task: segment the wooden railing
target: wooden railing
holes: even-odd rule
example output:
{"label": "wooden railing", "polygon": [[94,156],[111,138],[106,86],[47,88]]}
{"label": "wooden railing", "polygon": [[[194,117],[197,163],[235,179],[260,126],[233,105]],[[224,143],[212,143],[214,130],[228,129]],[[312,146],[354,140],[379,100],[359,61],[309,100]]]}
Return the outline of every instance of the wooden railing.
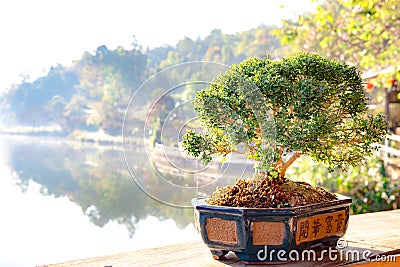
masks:
{"label": "wooden railing", "polygon": [[393,135],[388,135],[386,140],[384,144],[379,147],[379,155],[384,164],[386,175],[388,177],[389,177],[394,180],[400,179],[400,137],[399,135],[395,135],[391,134]]}

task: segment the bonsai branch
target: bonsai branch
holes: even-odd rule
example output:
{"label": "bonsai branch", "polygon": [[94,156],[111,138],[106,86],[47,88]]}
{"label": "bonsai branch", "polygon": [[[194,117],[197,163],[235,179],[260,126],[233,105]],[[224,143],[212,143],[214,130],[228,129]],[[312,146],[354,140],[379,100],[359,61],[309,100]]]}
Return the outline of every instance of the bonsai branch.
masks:
{"label": "bonsai branch", "polygon": [[250,154],[254,154],[255,152],[259,151],[259,150],[255,148],[255,147],[248,144],[249,143],[244,143],[244,146],[248,149]]}
{"label": "bonsai branch", "polygon": [[302,153],[301,151],[297,151],[293,152],[293,153],[289,159],[285,162],[282,157],[283,151],[282,147],[281,150],[281,155],[278,161],[273,165],[278,171],[281,177],[284,178],[285,176],[286,171],[292,163],[302,155]]}
{"label": "bonsai branch", "polygon": [[244,154],[246,155],[248,153],[240,151],[239,151],[232,149],[217,149],[213,151],[214,154],[218,154],[226,156],[227,155],[231,153]]}
{"label": "bonsai branch", "polygon": [[292,154],[292,155],[289,159],[289,160],[284,163],[282,170],[282,171],[284,175],[286,171],[289,166],[297,159],[302,155],[302,152],[301,151],[297,151]]}

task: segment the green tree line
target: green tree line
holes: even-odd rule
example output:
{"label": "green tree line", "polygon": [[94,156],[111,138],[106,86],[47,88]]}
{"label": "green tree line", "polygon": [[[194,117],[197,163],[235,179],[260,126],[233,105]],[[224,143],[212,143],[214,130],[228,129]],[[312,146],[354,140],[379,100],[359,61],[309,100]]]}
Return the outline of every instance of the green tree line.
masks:
{"label": "green tree line", "polygon": [[[103,45],[98,47],[93,53],[86,52],[70,66],[64,66],[58,65],[50,69],[47,75],[32,82],[26,81],[13,85],[11,89],[2,96],[1,101],[2,120],[11,125],[36,126],[57,125],[61,126],[65,135],[71,134],[76,129],[91,131],[103,130],[107,133],[114,135],[120,134],[126,108],[130,99],[142,83],[149,77],[167,66],[189,61],[203,60],[229,64],[237,63],[251,55],[264,56],[269,47],[274,54],[280,46],[279,39],[271,33],[275,28],[268,26],[261,26],[256,29],[232,35],[224,34],[219,30],[212,31],[210,35],[202,39],[192,40],[188,38],[182,39],[174,46],[166,46],[143,50],[135,39],[131,50],[121,47],[110,49]],[[143,99],[143,108],[148,108],[145,103],[152,100],[154,92],[149,91],[147,99]],[[175,73],[175,79],[179,79],[179,73]]]}
{"label": "green tree line", "polygon": [[[319,6],[313,11],[300,15],[297,20],[283,20],[281,26],[272,26],[262,25],[254,29],[234,34],[226,34],[219,30],[213,30],[207,37],[195,39],[184,38],[175,45],[169,45],[144,50],[134,38],[132,47],[128,49],[121,47],[110,49],[103,45],[92,52],[86,52],[70,66],[57,65],[49,70],[48,74],[33,81],[24,81],[11,87],[0,99],[1,111],[0,119],[7,125],[41,126],[52,125],[61,125],[63,135],[67,135],[77,130],[96,131],[101,130],[113,135],[120,134],[125,111],[130,99],[145,80],[164,68],[176,64],[191,61],[212,61],[229,65],[238,63],[250,56],[262,57],[268,55],[272,58],[284,57],[299,51],[316,52],[325,57],[344,60],[357,66],[364,71],[373,68],[378,69],[399,64],[400,44],[400,10],[398,0],[335,0],[331,1],[317,1]],[[148,108],[154,92],[148,91],[148,97],[143,97],[143,109]],[[178,74],[172,79],[180,79]]]}

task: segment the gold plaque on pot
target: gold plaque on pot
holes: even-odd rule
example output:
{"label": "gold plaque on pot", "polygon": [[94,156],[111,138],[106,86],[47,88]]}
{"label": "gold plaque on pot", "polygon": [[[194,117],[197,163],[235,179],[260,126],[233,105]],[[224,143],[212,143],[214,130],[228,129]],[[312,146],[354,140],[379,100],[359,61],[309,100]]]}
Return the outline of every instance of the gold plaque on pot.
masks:
{"label": "gold plaque on pot", "polygon": [[206,229],[208,238],[210,241],[223,243],[226,244],[237,244],[238,242],[236,230],[236,222],[232,220],[226,220],[218,218],[207,218],[206,221]]}
{"label": "gold plaque on pot", "polygon": [[285,226],[283,222],[267,222],[257,221],[253,223],[253,245],[279,245],[283,244],[283,242],[285,235]]}
{"label": "gold plaque on pot", "polygon": [[338,235],[336,236],[341,236],[345,233],[346,213],[346,209],[341,211],[335,212],[305,218],[297,220],[296,240],[296,244],[300,244],[304,242],[307,242],[323,238],[329,236]]}

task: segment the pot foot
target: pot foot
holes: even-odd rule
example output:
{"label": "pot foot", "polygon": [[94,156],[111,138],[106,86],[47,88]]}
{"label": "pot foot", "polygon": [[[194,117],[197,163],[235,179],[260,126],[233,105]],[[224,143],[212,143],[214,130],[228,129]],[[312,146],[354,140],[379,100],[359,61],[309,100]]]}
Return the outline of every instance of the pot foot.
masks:
{"label": "pot foot", "polygon": [[224,258],[224,256],[230,251],[222,250],[212,250],[214,249],[210,250],[212,255],[215,260],[219,260]]}

